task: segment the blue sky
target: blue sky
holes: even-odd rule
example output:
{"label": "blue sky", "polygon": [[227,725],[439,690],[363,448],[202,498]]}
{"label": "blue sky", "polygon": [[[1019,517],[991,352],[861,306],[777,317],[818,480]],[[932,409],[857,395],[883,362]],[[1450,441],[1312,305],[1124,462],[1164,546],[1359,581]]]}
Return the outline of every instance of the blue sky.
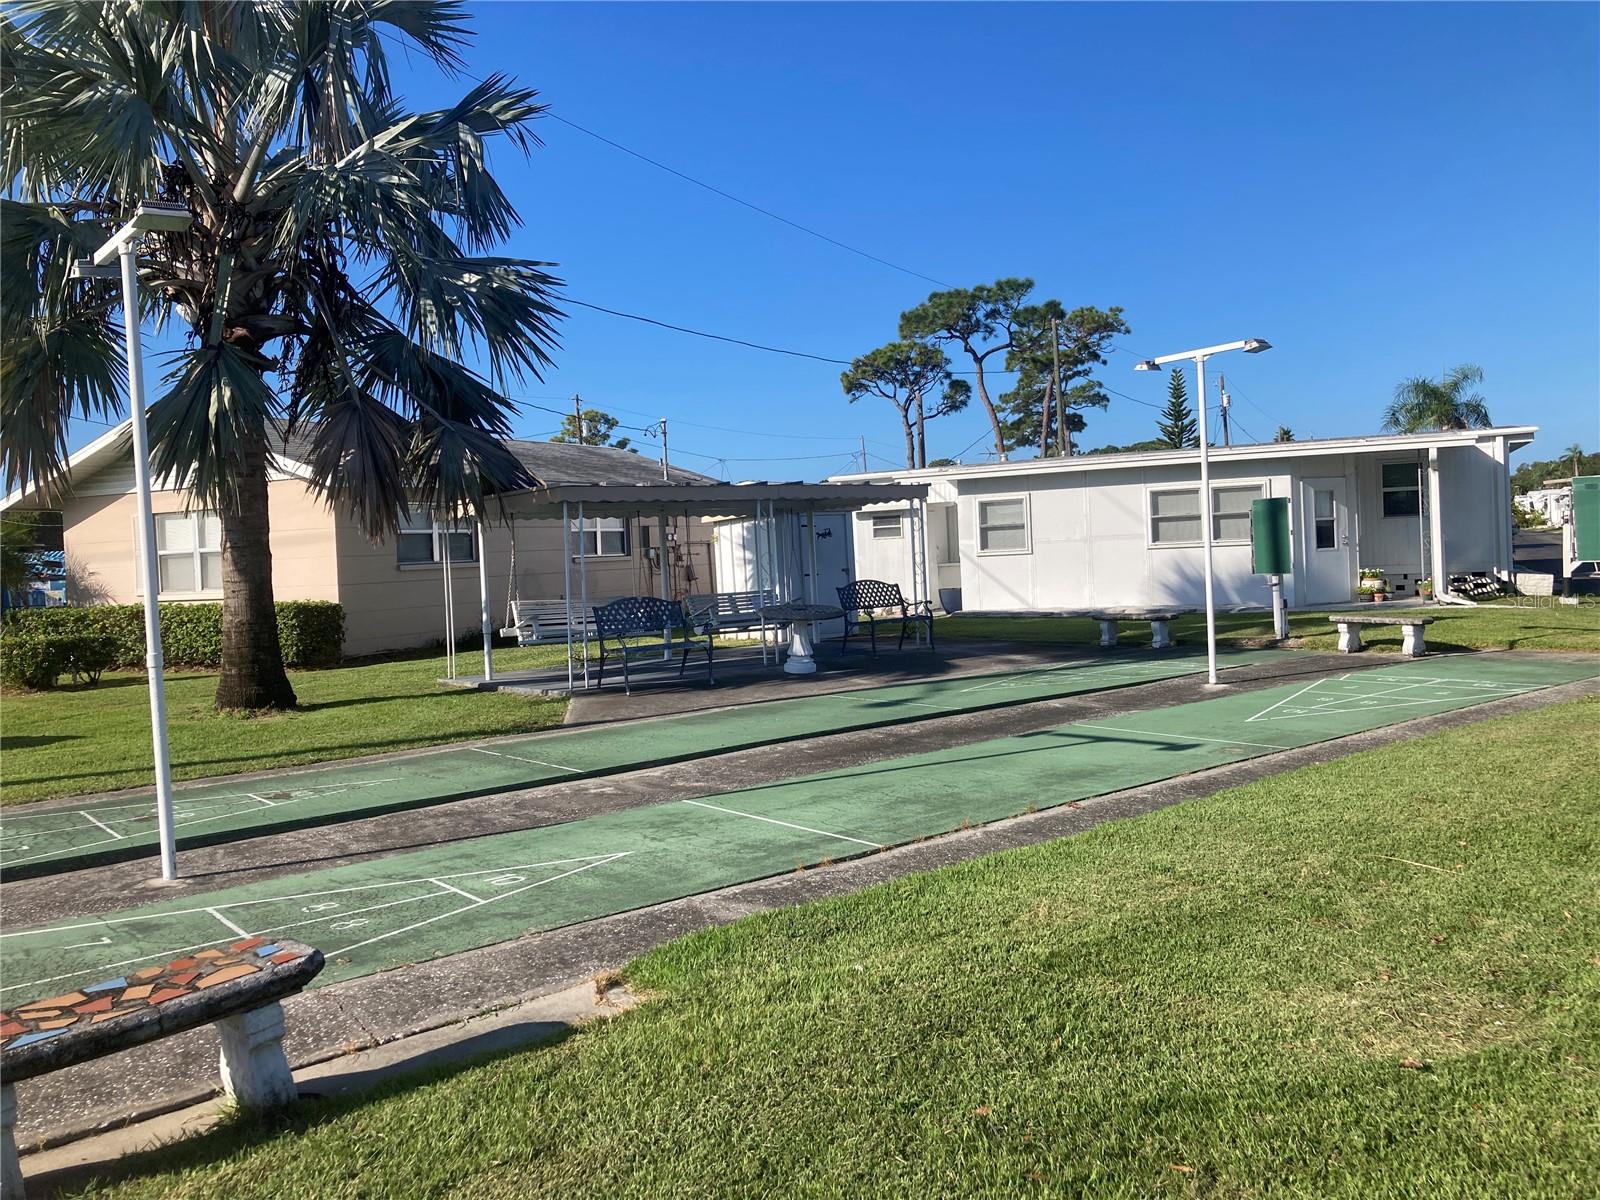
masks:
{"label": "blue sky", "polygon": [[[1535,453],[1548,458],[1572,441],[1600,442],[1600,88],[1596,5],[554,5],[476,4],[472,72],[503,71],[538,89],[554,111],[625,145],[878,256],[956,285],[1026,274],[1063,303],[1125,307],[1130,351],[1154,355],[1247,336],[1270,339],[1272,353],[1214,360],[1228,376],[1243,439],[1265,440],[1281,422],[1303,437],[1373,433],[1397,379],[1475,361],[1495,420],[1543,426]],[[543,120],[544,147],[525,160],[504,146],[493,161],[526,221],[509,251],[558,262],[572,297],[692,327],[843,359],[894,338],[898,314],[936,286],[809,237],[651,167],[554,120]],[[846,401],[835,366],[726,346],[572,308],[555,370],[523,394],[556,409],[574,392],[631,423],[667,416],[679,463],[735,477],[811,478],[847,468],[857,435],[867,436],[875,467],[904,459],[895,413],[885,400]],[[1154,410],[1115,396],[1079,441],[1088,446],[1152,437]],[[930,456],[982,453],[986,423],[978,407],[930,425]],[[409,99],[431,108],[464,88],[395,54],[396,80]],[[1100,375],[1116,391],[1159,404],[1165,377],[1132,373],[1133,354],[1115,354]],[[530,409],[518,424],[525,436],[549,435],[559,418]]]}

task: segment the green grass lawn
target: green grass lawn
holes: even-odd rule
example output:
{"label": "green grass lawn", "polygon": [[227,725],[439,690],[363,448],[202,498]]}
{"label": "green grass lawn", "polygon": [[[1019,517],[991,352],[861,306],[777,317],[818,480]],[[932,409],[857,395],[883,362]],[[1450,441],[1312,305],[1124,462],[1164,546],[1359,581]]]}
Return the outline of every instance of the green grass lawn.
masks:
{"label": "green grass lawn", "polygon": [[103,1194],[115,1197],[448,1196],[917,1197],[945,1196],[1570,1198],[1600,1194],[1600,878],[1600,814],[1593,771],[1600,700],[1588,699],[1396,744],[1045,844],[889,883],[847,898],[771,913],[686,937],[644,957],[626,972],[647,1003],[550,1046],[391,1085],[385,1091],[232,1122],[182,1144],[123,1162]]}
{"label": "green grass lawn", "polygon": [[[442,653],[321,670],[290,672],[301,705],[297,711],[258,717],[219,713],[212,706],[217,676],[208,672],[172,672],[166,677],[174,777],[188,779],[296,765],[490,736],[528,732],[560,723],[566,701],[446,688],[437,682],[445,673]],[[66,686],[46,693],[9,693],[0,699],[0,803],[7,804],[153,783],[146,675],[140,672],[108,672],[97,687]],[[565,661],[561,646],[496,650],[496,669],[511,670]],[[477,670],[480,659],[462,652],[461,670]]]}
{"label": "green grass lawn", "polygon": [[[1421,611],[1435,619],[1424,635],[1429,649],[1520,649],[1600,652],[1600,607],[1592,604],[1533,608],[1504,604],[1486,604],[1473,608],[1435,606]],[[1086,618],[1034,617],[958,617],[937,620],[938,638],[1002,639],[1058,644],[1098,644],[1098,623]],[[1307,649],[1335,650],[1336,632],[1327,612],[1290,612],[1289,635]],[[1245,641],[1273,637],[1272,618],[1267,613],[1217,614],[1218,641]],[[1402,637],[1398,626],[1362,629],[1362,643],[1377,651],[1399,651]],[[1204,643],[1204,615],[1192,614],[1173,621],[1173,635],[1181,642]],[[1131,623],[1123,627],[1121,641],[1149,643],[1149,626]],[[1372,606],[1370,615],[1392,615],[1419,611]]]}

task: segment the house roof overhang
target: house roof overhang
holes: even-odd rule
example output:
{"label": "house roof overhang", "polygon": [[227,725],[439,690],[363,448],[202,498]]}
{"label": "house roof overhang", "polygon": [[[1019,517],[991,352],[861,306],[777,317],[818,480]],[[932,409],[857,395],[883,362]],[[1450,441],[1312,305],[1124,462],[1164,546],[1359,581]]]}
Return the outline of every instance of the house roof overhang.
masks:
{"label": "house roof overhang", "polygon": [[772,483],[768,482],[718,483],[695,484],[559,484],[503,494],[498,498],[506,515],[516,519],[560,518],[565,505],[569,514],[582,503],[585,515],[631,515],[637,513],[719,517],[753,515],[759,506],[771,504],[778,509],[815,509],[819,511],[851,511],[876,505],[924,499],[929,491],[927,484],[869,482],[847,483]]}
{"label": "house roof overhang", "polygon": [[[1467,430],[1430,431],[1416,434],[1381,435],[1209,448],[1211,464],[1314,457],[1343,454],[1376,454],[1473,445],[1505,438],[1508,452],[1528,446],[1538,432],[1537,426],[1509,426]],[[1195,449],[1100,455],[1076,455],[1069,458],[1027,459],[1008,462],[834,476],[830,481],[849,482],[890,479],[902,481],[971,480],[1083,471],[1087,472],[1167,466],[1198,466],[1199,452]]]}

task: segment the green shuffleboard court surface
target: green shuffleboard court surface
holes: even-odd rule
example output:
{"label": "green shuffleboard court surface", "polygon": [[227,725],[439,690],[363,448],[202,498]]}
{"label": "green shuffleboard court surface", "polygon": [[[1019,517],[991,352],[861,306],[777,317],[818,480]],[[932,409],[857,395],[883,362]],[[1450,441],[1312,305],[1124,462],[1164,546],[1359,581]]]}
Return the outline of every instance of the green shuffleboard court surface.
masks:
{"label": "green shuffleboard court surface", "polygon": [[[599,776],[819,735],[920,720],[936,715],[995,708],[1195,674],[1205,669],[1204,650],[1187,647],[1171,652],[1086,658],[1001,674],[948,678],[770,702],[609,727],[548,733],[472,746],[454,746],[378,763],[324,765],[252,782],[227,781],[177,789],[173,816],[180,850],[537,786],[560,780]],[[0,816],[0,868],[13,879],[154,854],[157,838],[153,793]],[[1227,652],[1222,664],[1229,667],[1292,658],[1293,651],[1239,650]]]}
{"label": "green shuffleboard court surface", "polygon": [[290,936],[323,949],[329,964],[316,983],[326,984],[837,859],[1248,758],[1599,675],[1600,663],[1512,660],[1483,655],[1390,666],[1127,715],[1112,723],[1087,722],[691,800],[668,802],[554,826],[498,835],[50,926],[0,933],[6,970],[0,1006],[60,993],[244,936]]}

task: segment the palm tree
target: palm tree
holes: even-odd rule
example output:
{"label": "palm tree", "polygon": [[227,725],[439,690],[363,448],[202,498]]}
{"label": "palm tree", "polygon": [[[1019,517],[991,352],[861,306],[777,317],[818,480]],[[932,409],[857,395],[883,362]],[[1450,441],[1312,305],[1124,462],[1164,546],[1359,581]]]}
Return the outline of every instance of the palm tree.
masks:
{"label": "palm tree", "polygon": [[1392,401],[1385,411],[1383,428],[1387,431],[1407,433],[1429,430],[1484,428],[1492,423],[1484,397],[1468,390],[1483,380],[1483,369],[1471,364],[1462,364],[1446,372],[1440,380],[1419,376],[1402,381],[1397,387]]}
{"label": "palm tree", "polygon": [[1584,452],[1580,443],[1573,443],[1563,452],[1564,456],[1570,459],[1572,466],[1571,475],[1576,479],[1581,473],[1581,462]]}
{"label": "palm tree", "polygon": [[390,87],[386,40],[453,72],[469,37],[459,0],[255,0],[244,4],[15,2],[0,17],[0,101],[6,112],[4,242],[0,246],[3,466],[8,482],[61,483],[70,420],[118,413],[122,374],[120,291],[114,283],[71,284],[67,267],[105,240],[144,198],[184,203],[194,216],[191,230],[148,236],[139,269],[146,317],[188,333],[150,410],[153,471],[190,479],[196,500],[219,511],[223,530],[223,665],[215,700],[224,708],[288,707],[296,700],[283,668],[273,607],[266,479],[276,440],[295,428],[310,436],[312,483],[375,539],[393,530],[409,503],[431,510],[487,512],[495,491],[532,482],[502,443],[516,408],[504,392],[550,363],[557,281],[540,262],[491,255],[519,219],[488,169],[485,142],[498,136],[525,152],[538,143],[528,126],[543,110],[534,93],[494,75],[439,112],[410,112]]}
{"label": "palm tree", "polygon": [[1296,441],[1296,437],[1291,428],[1284,425],[1279,425],[1276,430],[1274,436],[1273,441],[1277,443],[1287,443]]}

